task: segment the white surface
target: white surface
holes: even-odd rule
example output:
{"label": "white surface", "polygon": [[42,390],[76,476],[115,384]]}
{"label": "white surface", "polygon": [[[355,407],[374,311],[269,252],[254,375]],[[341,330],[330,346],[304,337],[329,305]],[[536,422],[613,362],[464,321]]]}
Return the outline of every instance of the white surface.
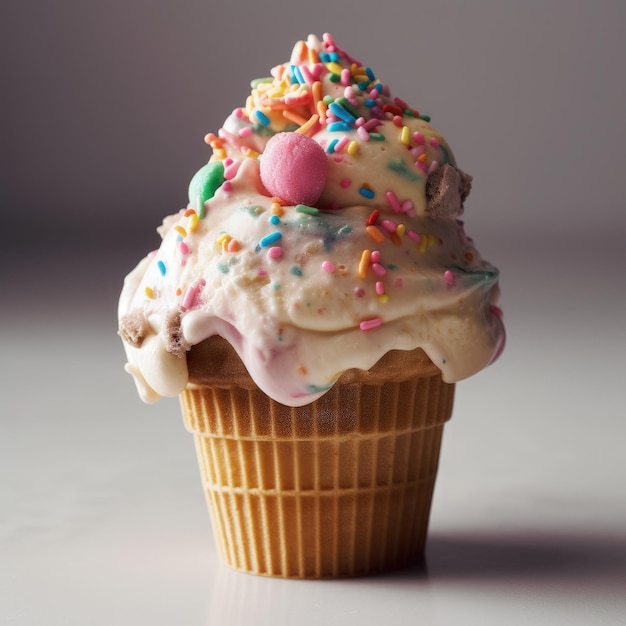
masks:
{"label": "white surface", "polygon": [[[501,362],[457,387],[455,411],[445,433],[425,567],[373,578],[327,582],[264,579],[231,571],[217,561],[190,436],[184,430],[174,399],[147,407],[138,400],[130,377],[123,372],[123,351],[115,333],[114,302],[120,278],[111,272],[103,284],[80,278],[80,266],[92,267],[104,252],[84,253],[80,263],[68,263],[66,301],[47,300],[47,318],[24,315],[34,279],[25,275],[12,294],[21,307],[5,308],[0,329],[3,392],[0,404],[0,624],[27,626],[135,624],[285,625],[415,623],[432,625],[623,624],[626,613],[626,520],[623,385],[626,345],[623,323],[624,294],[610,270],[624,258],[619,233],[595,239],[586,233],[585,249],[597,252],[572,273],[570,252],[579,238],[561,233],[562,250],[554,237],[519,236],[515,239],[473,233],[488,257],[501,265],[509,343]],[[34,363],[40,370],[38,387],[31,384]],[[45,300],[45,284],[34,293]]]}

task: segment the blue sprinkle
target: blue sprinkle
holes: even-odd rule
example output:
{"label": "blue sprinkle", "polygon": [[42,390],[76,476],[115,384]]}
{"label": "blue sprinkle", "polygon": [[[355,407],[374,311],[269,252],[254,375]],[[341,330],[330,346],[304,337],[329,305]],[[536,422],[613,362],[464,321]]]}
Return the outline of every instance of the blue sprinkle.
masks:
{"label": "blue sprinkle", "polygon": [[327,148],[327,153],[331,154],[334,153],[335,149],[335,147],[339,141],[338,139],[333,139],[329,144]]}
{"label": "blue sprinkle", "polygon": [[375,195],[373,191],[370,189],[365,187],[361,187],[359,190],[360,194],[366,198],[371,199],[373,199]]}
{"label": "blue sprinkle", "polygon": [[369,98],[364,101],[364,102],[367,107],[370,108],[374,107],[376,103],[374,99]]}
{"label": "blue sprinkle", "polygon": [[353,130],[352,126],[344,122],[333,122],[327,125],[327,130],[330,132],[343,132]]}
{"label": "blue sprinkle", "polygon": [[374,74],[371,68],[370,67],[366,67],[365,70],[367,75],[370,79],[370,81],[374,82],[376,79]]}
{"label": "blue sprinkle", "polygon": [[297,266],[293,266],[290,271],[291,271],[291,273],[297,276],[302,277],[302,270]]}
{"label": "blue sprinkle", "polygon": [[269,220],[272,225],[277,225],[280,223],[280,219],[278,215],[272,215]]}
{"label": "blue sprinkle", "polygon": [[334,102],[329,105],[330,111],[337,117],[347,123],[351,124],[355,122],[356,118],[352,114],[339,104]]}
{"label": "blue sprinkle", "polygon": [[324,52],[320,52],[319,55],[322,62],[326,63],[330,61],[330,57],[329,53]]}
{"label": "blue sprinkle", "polygon": [[271,123],[269,119],[264,113],[257,109],[255,109],[255,115],[259,121],[262,125],[267,126]]}
{"label": "blue sprinkle", "polygon": [[292,84],[294,81],[294,77],[296,83],[303,84],[306,82],[303,76],[299,67],[295,65],[291,65],[292,79]]}
{"label": "blue sprinkle", "polygon": [[161,274],[161,275],[165,276],[166,272],[166,267],[163,261],[161,260],[160,259],[157,263],[158,268]]}
{"label": "blue sprinkle", "polygon": [[336,52],[333,52],[329,53],[329,60],[332,62],[338,62],[340,59],[339,54]]}
{"label": "blue sprinkle", "polygon": [[282,234],[276,230],[275,232],[271,233],[264,237],[260,240],[259,244],[262,248],[270,245],[274,243],[282,238]]}

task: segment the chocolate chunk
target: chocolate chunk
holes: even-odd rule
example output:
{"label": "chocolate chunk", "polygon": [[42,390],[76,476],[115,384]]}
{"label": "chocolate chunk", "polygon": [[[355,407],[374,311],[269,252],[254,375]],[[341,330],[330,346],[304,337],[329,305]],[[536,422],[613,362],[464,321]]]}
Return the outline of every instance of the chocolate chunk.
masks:
{"label": "chocolate chunk", "polygon": [[185,339],[182,332],[181,323],[181,317],[180,313],[176,311],[167,315],[164,321],[162,332],[164,336],[164,344],[167,351],[177,356],[182,357],[191,346]]}
{"label": "chocolate chunk", "polygon": [[425,191],[427,201],[426,214],[432,217],[446,216],[451,217],[463,214],[463,204],[470,192],[471,188],[472,177],[461,170],[448,164],[444,164],[432,172],[427,178]]}
{"label": "chocolate chunk", "polygon": [[148,323],[141,309],[136,309],[131,312],[121,317],[119,321],[119,328],[118,333],[129,345],[139,348],[150,331]]}

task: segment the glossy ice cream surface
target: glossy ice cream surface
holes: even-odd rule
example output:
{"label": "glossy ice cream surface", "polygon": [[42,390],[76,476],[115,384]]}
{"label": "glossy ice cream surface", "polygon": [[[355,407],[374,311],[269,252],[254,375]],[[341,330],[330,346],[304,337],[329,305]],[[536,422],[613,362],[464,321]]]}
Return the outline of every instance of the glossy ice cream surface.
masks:
{"label": "glossy ice cream surface", "polygon": [[497,357],[504,343],[496,268],[482,259],[459,221],[472,179],[457,168],[451,148],[425,117],[391,94],[368,67],[362,66],[325,35],[321,41],[313,36],[295,46],[290,62],[275,67],[270,78],[254,80],[246,105],[233,111],[217,134],[206,135],[214,154],[190,183],[188,206],[163,221],[161,248],[148,255],[126,279],[119,306],[120,328],[128,358],[127,369],[135,378],[141,397],[147,401],[180,394],[188,382],[186,351],[213,335],[221,335],[234,347],[257,385],[269,396],[285,405],[298,406],[311,402],[328,390],[345,369],[369,369],[388,351],[422,348],[450,383],[477,373]]}

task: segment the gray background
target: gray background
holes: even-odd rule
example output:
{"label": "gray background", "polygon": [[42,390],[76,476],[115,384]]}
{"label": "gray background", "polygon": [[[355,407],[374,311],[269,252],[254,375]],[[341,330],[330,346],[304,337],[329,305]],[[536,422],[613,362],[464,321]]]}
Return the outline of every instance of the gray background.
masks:
{"label": "gray background", "polygon": [[[286,624],[414,622],[418,614],[427,624],[619,624],[626,610],[626,501],[623,484],[625,333],[624,329],[626,204],[624,197],[626,3],[611,1],[333,2],[214,3],[210,2],[4,0],[0,5],[0,186],[2,219],[0,261],[0,624]],[[482,253],[500,267],[509,344],[499,363],[458,386],[455,414],[446,430],[426,568],[369,580],[303,584],[259,579],[230,572],[217,563],[197,476],[191,441],[181,426],[175,400],[143,406],[123,368],[124,356],[116,333],[116,302],[123,277],[145,253],[159,244],[155,229],[163,217],[185,205],[188,180],[210,155],[203,141],[249,93],[249,81],[287,59],[294,41],[327,30],[399,95],[431,117],[476,183],[466,207],[466,227]]]}

